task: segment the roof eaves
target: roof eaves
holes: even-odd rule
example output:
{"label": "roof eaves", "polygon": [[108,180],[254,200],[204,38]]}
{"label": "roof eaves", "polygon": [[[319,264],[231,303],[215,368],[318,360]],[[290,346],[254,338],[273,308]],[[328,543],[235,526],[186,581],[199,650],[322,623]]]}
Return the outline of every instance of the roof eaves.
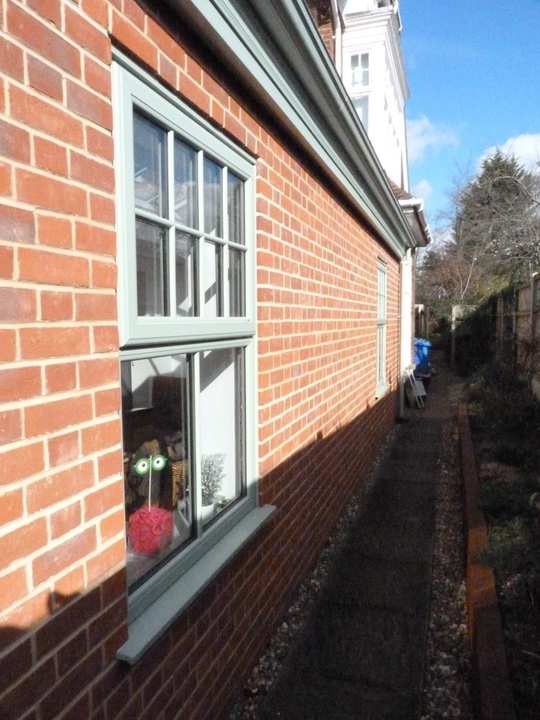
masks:
{"label": "roof eaves", "polygon": [[347,197],[393,251],[400,256],[418,243],[397,202],[380,163],[303,0],[166,0],[171,7],[182,14],[182,22],[189,23],[211,43],[213,52],[225,62],[251,93],[257,94],[265,105],[325,173],[329,175]]}

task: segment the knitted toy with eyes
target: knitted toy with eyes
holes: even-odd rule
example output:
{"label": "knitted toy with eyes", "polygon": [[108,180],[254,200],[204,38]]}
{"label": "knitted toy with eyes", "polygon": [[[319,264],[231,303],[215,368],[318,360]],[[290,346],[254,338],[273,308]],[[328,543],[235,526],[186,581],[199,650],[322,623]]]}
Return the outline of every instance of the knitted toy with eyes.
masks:
{"label": "knitted toy with eyes", "polygon": [[171,543],[173,534],[173,516],[171,511],[160,507],[160,499],[164,490],[171,481],[167,474],[168,462],[166,449],[156,438],[144,443],[139,447],[132,460],[127,482],[129,488],[133,494],[133,507],[139,507],[129,518],[128,533],[130,550],[136,554],[153,555],[158,553]]}

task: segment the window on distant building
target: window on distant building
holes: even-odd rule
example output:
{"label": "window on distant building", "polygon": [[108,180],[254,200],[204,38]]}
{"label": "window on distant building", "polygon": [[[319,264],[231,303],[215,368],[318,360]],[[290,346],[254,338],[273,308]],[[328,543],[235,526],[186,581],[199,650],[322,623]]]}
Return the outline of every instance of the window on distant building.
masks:
{"label": "window on distant building", "polygon": [[363,87],[367,87],[370,81],[369,70],[369,53],[362,53],[360,54],[354,54],[350,56],[350,60],[351,84],[352,88]]}
{"label": "window on distant building", "polygon": [[[254,367],[255,342],[253,185],[254,163],[251,157],[180,101],[127,62],[115,65],[115,137],[117,150],[119,255],[118,259],[125,498],[128,547],[127,573],[130,591],[136,595],[145,586],[159,585],[158,594],[196,563],[255,508],[257,498],[254,431],[255,394]],[[145,591],[142,609],[152,601],[153,594]]]}
{"label": "window on distant building", "polygon": [[377,268],[377,336],[376,351],[377,395],[381,395],[386,386],[386,337],[387,315],[387,265],[381,261],[378,261]]}
{"label": "window on distant building", "polygon": [[365,95],[354,99],[353,103],[357,113],[366,131],[368,131],[369,115],[369,97]]}

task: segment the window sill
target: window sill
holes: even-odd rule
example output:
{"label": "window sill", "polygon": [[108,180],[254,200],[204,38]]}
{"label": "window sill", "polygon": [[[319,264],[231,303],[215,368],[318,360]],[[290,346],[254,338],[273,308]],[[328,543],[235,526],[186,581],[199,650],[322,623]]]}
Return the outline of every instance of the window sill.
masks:
{"label": "window sill", "polygon": [[389,391],[390,389],[390,385],[386,383],[381,383],[377,386],[375,396],[375,400],[378,400],[385,396]]}
{"label": "window sill", "polygon": [[185,610],[188,606],[265,524],[277,508],[269,505],[254,509],[228,533],[203,557],[170,587],[129,626],[129,639],[117,652],[117,659],[134,665],[152,645]]}

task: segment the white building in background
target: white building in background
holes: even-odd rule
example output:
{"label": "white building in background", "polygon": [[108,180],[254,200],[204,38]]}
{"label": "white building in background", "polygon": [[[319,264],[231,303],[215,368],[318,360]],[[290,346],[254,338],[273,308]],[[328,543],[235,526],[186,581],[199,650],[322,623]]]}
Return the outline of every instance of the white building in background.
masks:
{"label": "white building in background", "polygon": [[[409,181],[406,130],[405,103],[410,98],[401,46],[401,33],[402,27],[398,0],[307,0],[310,10],[332,59],[382,166],[389,180],[395,195],[420,247],[425,247],[431,240],[431,233],[423,209],[423,201],[409,193]],[[403,378],[412,361],[412,353],[415,261],[414,254],[408,251],[402,261],[400,273],[401,308],[411,307],[411,312],[402,312],[400,322],[400,371]],[[402,382],[402,404],[404,399]]]}
{"label": "white building in background", "polygon": [[409,191],[406,137],[405,106],[409,93],[401,48],[401,21],[398,0],[340,0],[343,25],[341,45],[341,73],[344,84],[354,104],[382,165],[391,180],[402,190]]}

